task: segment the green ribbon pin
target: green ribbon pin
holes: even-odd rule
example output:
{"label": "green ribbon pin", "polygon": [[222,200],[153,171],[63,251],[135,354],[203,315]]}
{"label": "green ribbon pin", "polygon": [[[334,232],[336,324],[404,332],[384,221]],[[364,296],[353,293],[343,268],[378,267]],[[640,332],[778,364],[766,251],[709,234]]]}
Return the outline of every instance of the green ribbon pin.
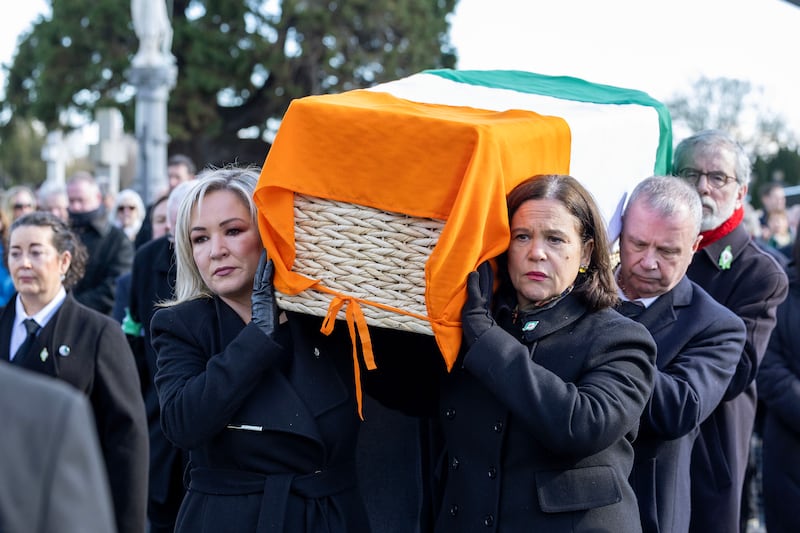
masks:
{"label": "green ribbon pin", "polygon": [[722,270],[726,270],[730,269],[732,264],[733,256],[730,245],[728,245],[721,253],[718,260],[718,265]]}

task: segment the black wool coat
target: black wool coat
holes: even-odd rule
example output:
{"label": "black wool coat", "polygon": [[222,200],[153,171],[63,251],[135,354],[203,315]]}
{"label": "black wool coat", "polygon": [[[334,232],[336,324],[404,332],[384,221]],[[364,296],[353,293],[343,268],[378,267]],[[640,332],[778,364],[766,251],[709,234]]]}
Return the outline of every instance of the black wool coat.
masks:
{"label": "black wool coat", "polygon": [[172,299],[176,275],[173,244],[167,235],[146,243],[136,250],[131,272],[129,306],[131,318],[142,325],[143,337],[133,344],[141,373],[142,389],[147,413],[150,436],[150,477],[148,515],[153,532],[172,531],[179,507],[185,493],[182,479],[186,461],[185,455],[164,436],[160,421],[160,407],[154,381],[157,368],[155,351],[151,342],[151,322],[157,303]]}
{"label": "black wool coat", "polygon": [[161,423],[167,437],[176,445],[189,451],[188,489],[177,519],[176,531],[196,533],[210,532],[368,532],[369,526],[356,481],[355,457],[359,418],[356,402],[351,344],[345,324],[337,327],[329,338],[319,332],[322,318],[290,313],[274,339],[266,336],[253,322],[246,325],[236,313],[219,298],[201,298],[156,311],[152,321],[153,345],[157,353],[158,368],[155,379],[161,407]]}
{"label": "black wool coat", "polygon": [[800,463],[797,459],[800,455],[800,326],[800,276],[793,271],[788,297],[777,309],[777,322],[757,377],[758,393],[766,408],[766,414],[763,432],[763,489],[766,525],[770,533],[786,533],[800,531],[800,514],[797,509],[797,504],[800,500]]}
{"label": "black wool coat", "polygon": [[[733,377],[720,404],[702,425],[694,447],[691,471],[692,513],[690,531],[700,533],[711,531],[735,531],[739,529],[741,499],[756,411],[756,375],[776,320],[776,307],[786,298],[788,281],[784,270],[776,260],[753,242],[741,223],[729,234],[695,253],[687,273],[688,277],[745,322],[747,338]],[[720,267],[720,257],[729,246],[732,257],[729,268]]]}
{"label": "black wool coat", "polygon": [[440,416],[447,449],[445,482],[436,529],[438,533],[543,531],[552,532],[635,532],[641,529],[636,499],[628,480],[633,462],[633,439],[654,381],[655,343],[645,327],[609,309],[591,313],[574,292],[547,310],[524,313],[515,321],[508,305],[500,307],[496,315],[497,324],[476,340],[444,382],[440,406]]}

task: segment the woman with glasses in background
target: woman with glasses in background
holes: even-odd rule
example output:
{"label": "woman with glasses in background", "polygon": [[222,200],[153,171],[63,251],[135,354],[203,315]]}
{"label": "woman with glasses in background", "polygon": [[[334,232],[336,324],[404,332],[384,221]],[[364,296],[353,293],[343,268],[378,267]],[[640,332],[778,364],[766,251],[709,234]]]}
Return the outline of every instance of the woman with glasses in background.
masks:
{"label": "woman with glasses in background", "polygon": [[130,240],[134,241],[145,217],[145,210],[144,203],[140,195],[135,191],[131,189],[124,189],[118,193],[112,213],[112,223],[116,226],[123,230]]}

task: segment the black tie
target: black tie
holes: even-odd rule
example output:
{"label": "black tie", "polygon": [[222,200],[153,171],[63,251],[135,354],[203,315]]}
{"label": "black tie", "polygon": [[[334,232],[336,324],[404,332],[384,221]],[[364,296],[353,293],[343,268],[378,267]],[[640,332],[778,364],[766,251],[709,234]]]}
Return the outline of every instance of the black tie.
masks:
{"label": "black tie", "polygon": [[34,341],[35,338],[40,328],[39,324],[33,318],[29,318],[22,320],[27,332],[27,336],[16,352],[14,358],[15,360],[26,355]]}
{"label": "black tie", "polygon": [[630,318],[634,318],[641,314],[645,309],[645,307],[642,303],[634,301],[621,301],[620,305],[618,309],[620,313]]}

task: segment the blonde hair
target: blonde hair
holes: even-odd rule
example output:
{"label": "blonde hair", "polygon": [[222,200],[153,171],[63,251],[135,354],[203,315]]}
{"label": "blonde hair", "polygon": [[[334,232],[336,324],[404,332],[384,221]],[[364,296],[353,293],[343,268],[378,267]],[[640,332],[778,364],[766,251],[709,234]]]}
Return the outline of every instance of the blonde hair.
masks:
{"label": "blonde hair", "polygon": [[190,232],[190,227],[192,212],[196,206],[201,206],[206,195],[212,192],[224,190],[234,193],[249,210],[253,224],[257,225],[257,209],[253,200],[253,193],[260,174],[260,169],[256,167],[245,167],[227,166],[223,168],[204,170],[196,179],[191,182],[191,186],[182,199],[179,207],[174,235],[176,255],[176,282],[174,299],[160,304],[162,306],[168,306],[199,298],[211,298],[214,294],[204,281],[194,260]]}

